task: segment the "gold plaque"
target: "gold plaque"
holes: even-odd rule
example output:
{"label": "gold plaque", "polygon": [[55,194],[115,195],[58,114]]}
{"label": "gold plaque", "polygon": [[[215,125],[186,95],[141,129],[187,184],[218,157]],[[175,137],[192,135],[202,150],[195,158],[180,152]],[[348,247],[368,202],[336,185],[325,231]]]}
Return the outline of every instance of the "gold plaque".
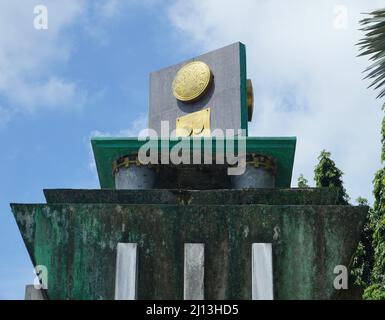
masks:
{"label": "gold plaque", "polygon": [[206,137],[211,135],[210,122],[210,109],[208,108],[200,111],[188,114],[188,115],[177,118],[176,123],[176,136],[181,137]]}
{"label": "gold plaque", "polygon": [[174,94],[175,98],[183,102],[191,102],[199,98],[206,92],[209,87],[211,83],[212,78],[212,74],[210,69],[208,65],[201,61],[194,61],[184,66],[178,71],[172,84],[173,96]]}

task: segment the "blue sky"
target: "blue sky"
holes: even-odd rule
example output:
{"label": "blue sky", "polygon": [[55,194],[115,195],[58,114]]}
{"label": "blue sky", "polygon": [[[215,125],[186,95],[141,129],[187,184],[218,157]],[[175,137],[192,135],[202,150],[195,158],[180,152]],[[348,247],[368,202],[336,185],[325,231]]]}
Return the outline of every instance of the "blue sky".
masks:
{"label": "blue sky", "polygon": [[[298,143],[294,174],[295,180],[301,172],[311,181],[317,156],[323,148],[330,150],[339,167],[345,172],[346,186],[353,199],[361,195],[371,199],[371,180],[379,165],[379,129],[381,120],[380,103],[362,80],[361,72],[368,63],[366,59],[356,59],[357,50],[354,45],[361,35],[357,30],[360,13],[381,7],[381,1],[373,0],[369,6],[366,1],[324,1],[320,4],[310,4],[306,0],[286,1],[259,1],[251,0],[231,1],[218,1],[102,0],[96,1],[68,0],[64,1],[4,0],[0,5],[0,299],[21,299],[24,295],[24,286],[33,281],[33,269],[9,207],[10,202],[29,203],[44,202],[42,188],[99,188],[89,142],[92,135],[134,135],[146,125],[148,98],[148,76],[150,72],[236,41],[242,41],[247,45],[249,71],[256,93],[255,117],[250,126],[251,134],[265,136],[298,136]],[[48,30],[36,30],[33,26],[33,9],[36,4],[45,4],[48,9]]]}
{"label": "blue sky", "polygon": [[[57,35],[48,35],[56,22],[50,15],[63,14],[55,10],[72,10],[56,4],[52,6],[53,1],[37,1],[47,5],[49,17],[49,29],[45,31],[33,30],[33,1],[18,1],[23,4],[16,9],[14,1],[1,1],[0,7],[3,14],[25,9],[28,21],[13,21],[10,28],[25,28],[26,34],[33,33],[36,40],[52,42],[41,46],[44,60],[33,61],[33,70],[21,70],[17,76],[30,90],[54,77],[74,86],[74,92],[63,98],[59,92],[48,92],[54,96],[46,100],[63,99],[51,107],[44,102],[35,101],[31,111],[25,109],[16,98],[7,94],[6,89],[0,91],[0,106],[10,114],[10,120],[0,119],[0,144],[2,148],[0,159],[0,298],[23,298],[24,284],[33,282],[33,270],[9,207],[9,202],[29,203],[44,202],[42,188],[99,188],[98,181],[91,163],[89,140],[93,131],[114,132],[135,127],[135,120],[141,127],[146,116],[148,101],[148,73],[198,52],[186,52],[183,47],[179,47],[176,33],[172,30],[161,5],[157,3],[141,5],[139,1],[133,4],[117,4],[117,11],[108,17],[104,17],[103,6],[108,2],[99,0],[100,8],[86,2],[80,6],[73,0],[73,6],[79,6],[80,13],[72,13],[71,20],[57,27]],[[47,52],[58,43],[58,50],[66,51],[63,58],[59,57],[63,52]],[[18,58],[10,57],[9,68],[14,63],[23,64]],[[39,49],[27,47],[31,54],[39,54]],[[88,29],[94,26],[99,30],[92,35]],[[23,41],[23,36],[18,40]]]}

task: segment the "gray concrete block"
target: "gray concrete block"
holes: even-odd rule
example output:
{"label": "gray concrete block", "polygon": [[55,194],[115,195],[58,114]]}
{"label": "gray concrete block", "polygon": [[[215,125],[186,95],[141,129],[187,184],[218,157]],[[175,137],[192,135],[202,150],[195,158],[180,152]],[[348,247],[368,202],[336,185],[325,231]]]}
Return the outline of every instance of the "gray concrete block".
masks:
{"label": "gray concrete block", "polygon": [[[150,74],[150,99],[149,116],[149,128],[154,129],[160,135],[161,120],[170,122],[170,133],[176,128],[176,119],[187,114],[198,111],[205,108],[211,108],[211,132],[215,129],[232,129],[237,130],[242,128],[241,108],[247,108],[242,102],[242,76],[246,79],[246,75],[241,72],[243,62],[241,56],[241,52],[244,48],[241,43],[236,43],[225,47],[155,72]],[[172,83],[178,71],[187,63],[198,60],[205,62],[210,68],[214,76],[213,83],[211,87],[208,91],[202,98],[195,102],[189,103],[184,103],[177,100],[172,93]]]}
{"label": "gray concrete block", "polygon": [[45,300],[41,289],[36,289],[34,285],[28,285],[26,286],[25,295],[25,300]]}

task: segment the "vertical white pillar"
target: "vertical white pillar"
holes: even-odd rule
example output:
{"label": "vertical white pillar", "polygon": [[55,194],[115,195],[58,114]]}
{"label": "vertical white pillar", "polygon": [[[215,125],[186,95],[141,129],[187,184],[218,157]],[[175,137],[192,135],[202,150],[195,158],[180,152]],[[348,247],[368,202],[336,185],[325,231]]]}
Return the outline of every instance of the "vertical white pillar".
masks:
{"label": "vertical white pillar", "polygon": [[252,300],[273,300],[273,277],[272,254],[272,243],[253,243],[252,246]]}
{"label": "vertical white pillar", "polygon": [[34,285],[28,285],[26,286],[25,295],[25,300],[44,300],[43,293],[42,295],[42,290],[38,289],[35,288]]}
{"label": "vertical white pillar", "polygon": [[184,300],[204,300],[204,244],[185,244],[184,247]]}
{"label": "vertical white pillar", "polygon": [[137,243],[118,243],[117,250],[116,272],[115,283],[115,300],[135,300],[137,296]]}

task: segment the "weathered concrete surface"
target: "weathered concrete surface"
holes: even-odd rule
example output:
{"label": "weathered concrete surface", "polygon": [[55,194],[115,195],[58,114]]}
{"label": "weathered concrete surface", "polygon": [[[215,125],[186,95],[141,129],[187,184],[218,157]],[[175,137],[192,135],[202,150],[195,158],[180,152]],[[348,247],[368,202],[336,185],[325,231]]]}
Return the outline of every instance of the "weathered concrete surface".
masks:
{"label": "weathered concrete surface", "polygon": [[117,248],[116,266],[115,281],[115,300],[136,300],[137,284],[137,257],[138,247],[136,243],[118,243]]}
{"label": "weathered concrete surface", "polygon": [[252,246],[252,300],[273,300],[274,298],[273,271],[272,250],[272,243],[253,243]]}
{"label": "weathered concrete surface", "polygon": [[257,205],[143,205],[101,204],[57,204],[39,205],[12,204],[12,209],[33,263],[48,266],[48,298],[53,299],[114,299],[116,249],[118,242],[137,243],[139,252],[138,299],[183,299],[183,253],[184,243],[205,243],[205,299],[251,299],[251,243],[273,243],[274,297],[278,299],[330,299],[336,293],[333,287],[334,267],[341,264],[348,266],[359,239],[368,207],[334,206]]}
{"label": "weathered concrete surface", "polygon": [[185,243],[184,246],[184,300],[204,300],[204,244],[190,243]]}
{"label": "weathered concrete surface", "polygon": [[116,189],[136,190],[141,189],[152,189],[155,183],[156,173],[155,175],[154,169],[143,166],[131,166],[127,168],[120,168],[115,175],[115,185]]}
{"label": "weathered concrete surface", "polygon": [[45,189],[44,193],[47,203],[105,203],[128,204],[181,204],[224,205],[229,204],[238,205],[242,204],[299,205],[332,205],[337,203],[337,194],[331,191],[327,188],[309,188],[305,189],[256,189],[234,190],[183,190],[177,189],[163,190],[89,190],[67,189]]}
{"label": "weathered concrete surface", "polygon": [[27,285],[25,289],[25,300],[45,300],[43,292],[44,291],[40,289],[36,289],[34,285]]}
{"label": "weathered concrete surface", "polygon": [[160,189],[170,189],[174,188],[188,190],[231,189],[231,179],[227,172],[227,167],[223,165],[161,165],[159,167],[158,176],[155,184],[155,188]]}
{"label": "weathered concrete surface", "polygon": [[275,188],[275,175],[271,170],[267,170],[263,168],[256,168],[252,165],[247,165],[244,174],[231,176],[232,186],[234,189],[255,188]]}

